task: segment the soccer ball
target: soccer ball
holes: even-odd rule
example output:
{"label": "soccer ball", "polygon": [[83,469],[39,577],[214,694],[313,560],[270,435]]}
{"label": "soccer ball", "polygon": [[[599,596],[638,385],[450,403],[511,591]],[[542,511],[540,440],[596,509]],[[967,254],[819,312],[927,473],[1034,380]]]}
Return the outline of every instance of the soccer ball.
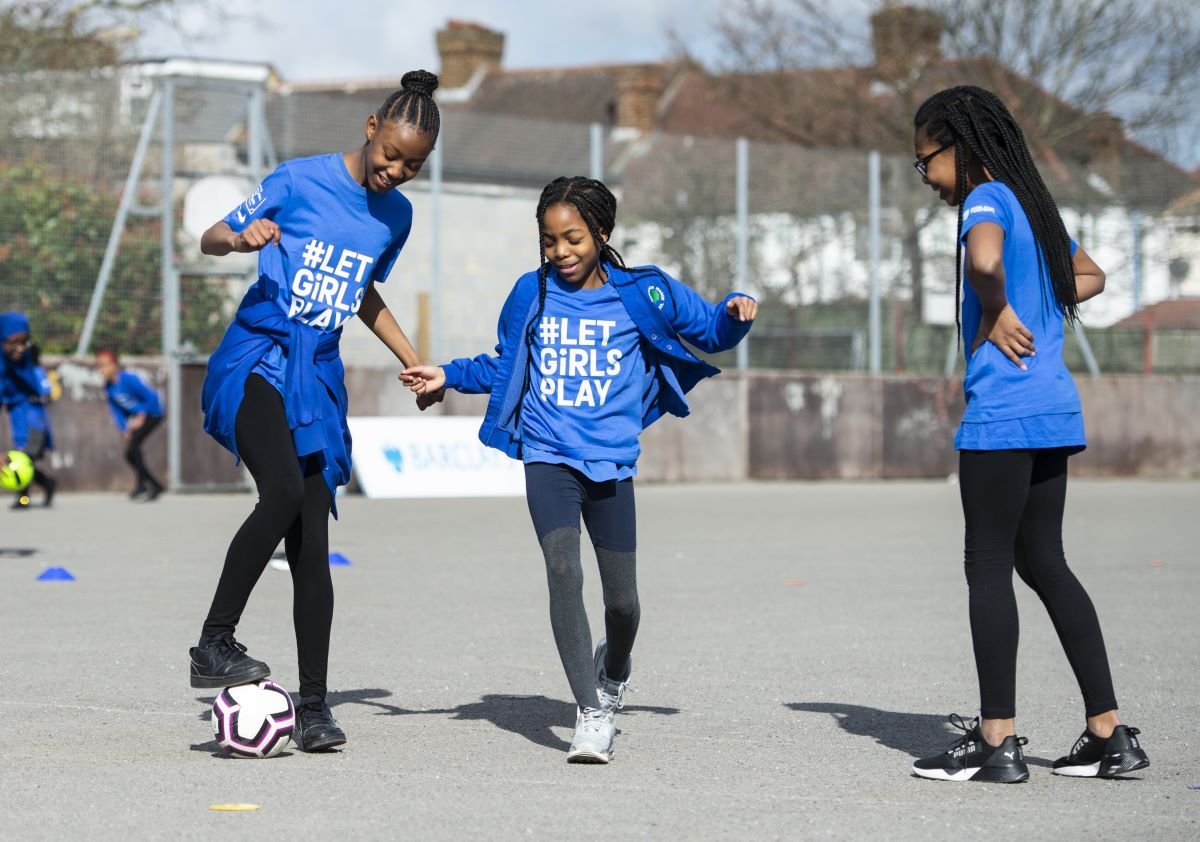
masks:
{"label": "soccer ball", "polygon": [[253,684],[245,684],[225,688],[217,697],[212,708],[212,719],[214,734],[219,745],[237,757],[258,758],[272,757],[282,751],[289,741],[295,728],[295,710],[289,694],[277,684],[267,679]]}
{"label": "soccer ball", "polygon": [[34,463],[27,453],[17,450],[10,450],[5,455],[4,462],[0,467],[0,488],[12,491],[21,491],[27,488],[32,479],[35,471]]}

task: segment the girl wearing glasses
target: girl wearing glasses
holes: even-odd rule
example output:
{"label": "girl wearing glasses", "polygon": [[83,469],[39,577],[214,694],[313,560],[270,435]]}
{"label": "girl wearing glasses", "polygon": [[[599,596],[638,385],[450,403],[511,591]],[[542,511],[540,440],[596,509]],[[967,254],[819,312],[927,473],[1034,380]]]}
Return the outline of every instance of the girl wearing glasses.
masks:
{"label": "girl wearing glasses", "polygon": [[1026,740],[1015,733],[1015,688],[1018,616],[1012,581],[1013,569],[1039,597],[1050,615],[1083,695],[1086,728],[1068,755],[1054,762],[1055,774],[1082,777],[1116,777],[1150,764],[1137,739],[1138,730],[1121,724],[1100,625],[1089,596],[1065,562],[1061,536],[1069,457],[1086,446],[1080,398],[1062,357],[1065,321],[1078,318],[1078,305],[1103,291],[1106,274],[1067,234],[1057,208],[1033,162],[1022,132],[1003,103],[989,91],[964,85],[938,92],[915,113],[915,169],[942,200],[959,211],[955,290],[961,301],[960,329],[967,363],[964,385],[966,409],[954,443],[960,454],[959,484],[966,525],[965,565],[969,594],[969,616],[981,698],[980,718],[968,722],[955,714],[950,720],[965,733],[946,752],[914,762],[913,773],[930,779],[1017,782],[1029,778],[1021,749]]}

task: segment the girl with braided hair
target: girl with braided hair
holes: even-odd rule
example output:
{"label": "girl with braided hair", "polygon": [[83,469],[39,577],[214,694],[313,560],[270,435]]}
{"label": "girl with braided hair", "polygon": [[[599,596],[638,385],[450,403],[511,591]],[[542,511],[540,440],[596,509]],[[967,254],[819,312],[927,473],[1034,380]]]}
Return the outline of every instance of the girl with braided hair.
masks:
{"label": "girl with braided hair", "polygon": [[203,233],[201,251],[213,255],[258,252],[259,274],[209,363],[202,396],[206,431],[245,463],[255,481],[260,499],[234,536],[197,646],[191,649],[190,686],[211,689],[257,681],[270,675],[268,664],[250,657],[233,635],[251,593],[278,544],[283,539],[294,586],[293,618],[297,643],[300,701],[295,739],[303,751],[324,751],[347,741],[326,702],[333,595],[328,559],[328,517],[335,512],[335,489],[350,479],[350,437],[347,426],[347,396],[338,346],[343,324],[357,314],[406,367],[422,362],[381,297],[376,285],[384,283],[412,228],[412,205],[396,188],[415,177],[434,148],[441,122],[433,94],[439,82],[431,72],[406,72],[401,86],[364,125],[365,143],[350,151],[286,161],[270,174],[254,194]]}
{"label": "girl with braided hair", "polygon": [[1149,765],[1134,728],[1121,724],[1101,628],[1090,597],[1067,565],[1061,544],[1068,457],[1086,446],[1080,399],[1062,357],[1065,322],[1077,318],[1079,304],[1102,292],[1106,274],[1069,238],[1055,203],[1034,164],[1021,130],[998,96],[977,87],[963,86],[939,91],[915,113],[915,169],[947,205],[959,207],[956,294],[961,292],[961,331],[967,363],[964,385],[966,408],[954,445],[960,453],[959,484],[965,520],[965,569],[969,592],[969,616],[981,698],[980,717],[970,722],[954,714],[950,721],[966,733],[944,753],[914,762],[913,773],[930,779],[1018,782],[1029,778],[1021,747],[1027,742],[1015,732],[1015,689],[1018,617],[1012,579],[1013,569],[1046,606],[1082,692],[1087,727],[1068,755],[1054,762],[1054,773],[1082,777],[1116,777]]}
{"label": "girl with braided hair", "polygon": [[[709,353],[732,348],[748,333],[758,307],[751,297],[735,292],[715,306],[655,266],[629,268],[609,242],[615,223],[616,199],[602,182],[582,177],[559,177],[544,188],[536,212],[540,241],[540,267],[517,280],[501,311],[496,354],[458,359],[440,367],[409,367],[402,375],[414,378],[411,388],[421,397],[448,387],[467,393],[491,393],[479,439],[525,463],[528,505],[547,569],[551,624],[559,655],[577,705],[576,731],[567,756],[568,762],[608,763],[613,751],[616,710],[621,707],[631,673],[631,653],[640,618],[635,565],[636,538],[633,482],[642,430],[663,414],[688,415],[685,392],[719,370],[697,358],[682,342]],[[604,596],[606,636],[594,650],[583,601],[580,544],[581,515],[596,553]]]}

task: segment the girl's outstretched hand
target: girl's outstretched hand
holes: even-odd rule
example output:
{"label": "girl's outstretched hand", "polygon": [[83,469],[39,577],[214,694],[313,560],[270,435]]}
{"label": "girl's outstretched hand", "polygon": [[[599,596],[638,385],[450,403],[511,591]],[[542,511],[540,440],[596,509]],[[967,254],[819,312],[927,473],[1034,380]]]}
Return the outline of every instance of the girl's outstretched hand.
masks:
{"label": "girl's outstretched hand", "polygon": [[243,231],[236,235],[231,250],[242,253],[248,253],[260,250],[270,243],[279,244],[282,229],[270,219],[255,219]]}
{"label": "girl's outstretched hand", "polygon": [[402,371],[399,378],[410,390],[419,395],[428,395],[443,390],[445,383],[445,371],[438,366],[421,365],[407,368]]}
{"label": "girl's outstretched hand", "polygon": [[753,299],[745,296],[738,296],[728,300],[726,304],[726,310],[729,316],[738,321],[752,321],[756,317],[758,306],[757,302]]}
{"label": "girl's outstretched hand", "polygon": [[1024,325],[1010,305],[1006,305],[989,325],[986,315],[972,346],[973,354],[984,341],[990,341],[998,348],[1016,365],[1023,370],[1028,370],[1021,357],[1036,356],[1033,335]]}
{"label": "girl's outstretched hand", "polygon": [[441,367],[421,365],[407,368],[399,374],[399,379],[412,391],[417,395],[416,401],[419,410],[423,411],[429,407],[443,400],[445,393],[445,372]]}

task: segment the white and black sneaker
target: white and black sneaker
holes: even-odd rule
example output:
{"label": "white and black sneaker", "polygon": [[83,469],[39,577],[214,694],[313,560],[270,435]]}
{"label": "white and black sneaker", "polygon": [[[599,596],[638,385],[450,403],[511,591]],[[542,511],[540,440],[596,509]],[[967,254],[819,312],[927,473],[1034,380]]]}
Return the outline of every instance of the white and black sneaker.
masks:
{"label": "white and black sneaker", "polygon": [[602,638],[597,645],[594,656],[594,668],[596,676],[597,690],[601,709],[615,711],[621,709],[624,705],[624,696],[629,687],[629,682],[632,671],[632,659],[627,663],[624,679],[617,681],[610,679],[606,672],[607,643],[606,638]]}
{"label": "white and black sneaker", "polygon": [[1055,760],[1052,773],[1065,776],[1110,778],[1119,776],[1148,767],[1150,763],[1137,738],[1139,729],[1119,724],[1107,740],[1097,737],[1086,729],[1076,742],[1069,755]]}
{"label": "white and black sneaker", "polygon": [[1028,742],[1024,737],[1009,736],[997,748],[987,743],[980,731],[978,717],[968,722],[955,713],[948,718],[951,724],[965,733],[942,754],[917,760],[912,767],[912,774],[928,779],[952,781],[975,781],[1001,783],[1018,783],[1028,779],[1029,771],[1021,748]]}

